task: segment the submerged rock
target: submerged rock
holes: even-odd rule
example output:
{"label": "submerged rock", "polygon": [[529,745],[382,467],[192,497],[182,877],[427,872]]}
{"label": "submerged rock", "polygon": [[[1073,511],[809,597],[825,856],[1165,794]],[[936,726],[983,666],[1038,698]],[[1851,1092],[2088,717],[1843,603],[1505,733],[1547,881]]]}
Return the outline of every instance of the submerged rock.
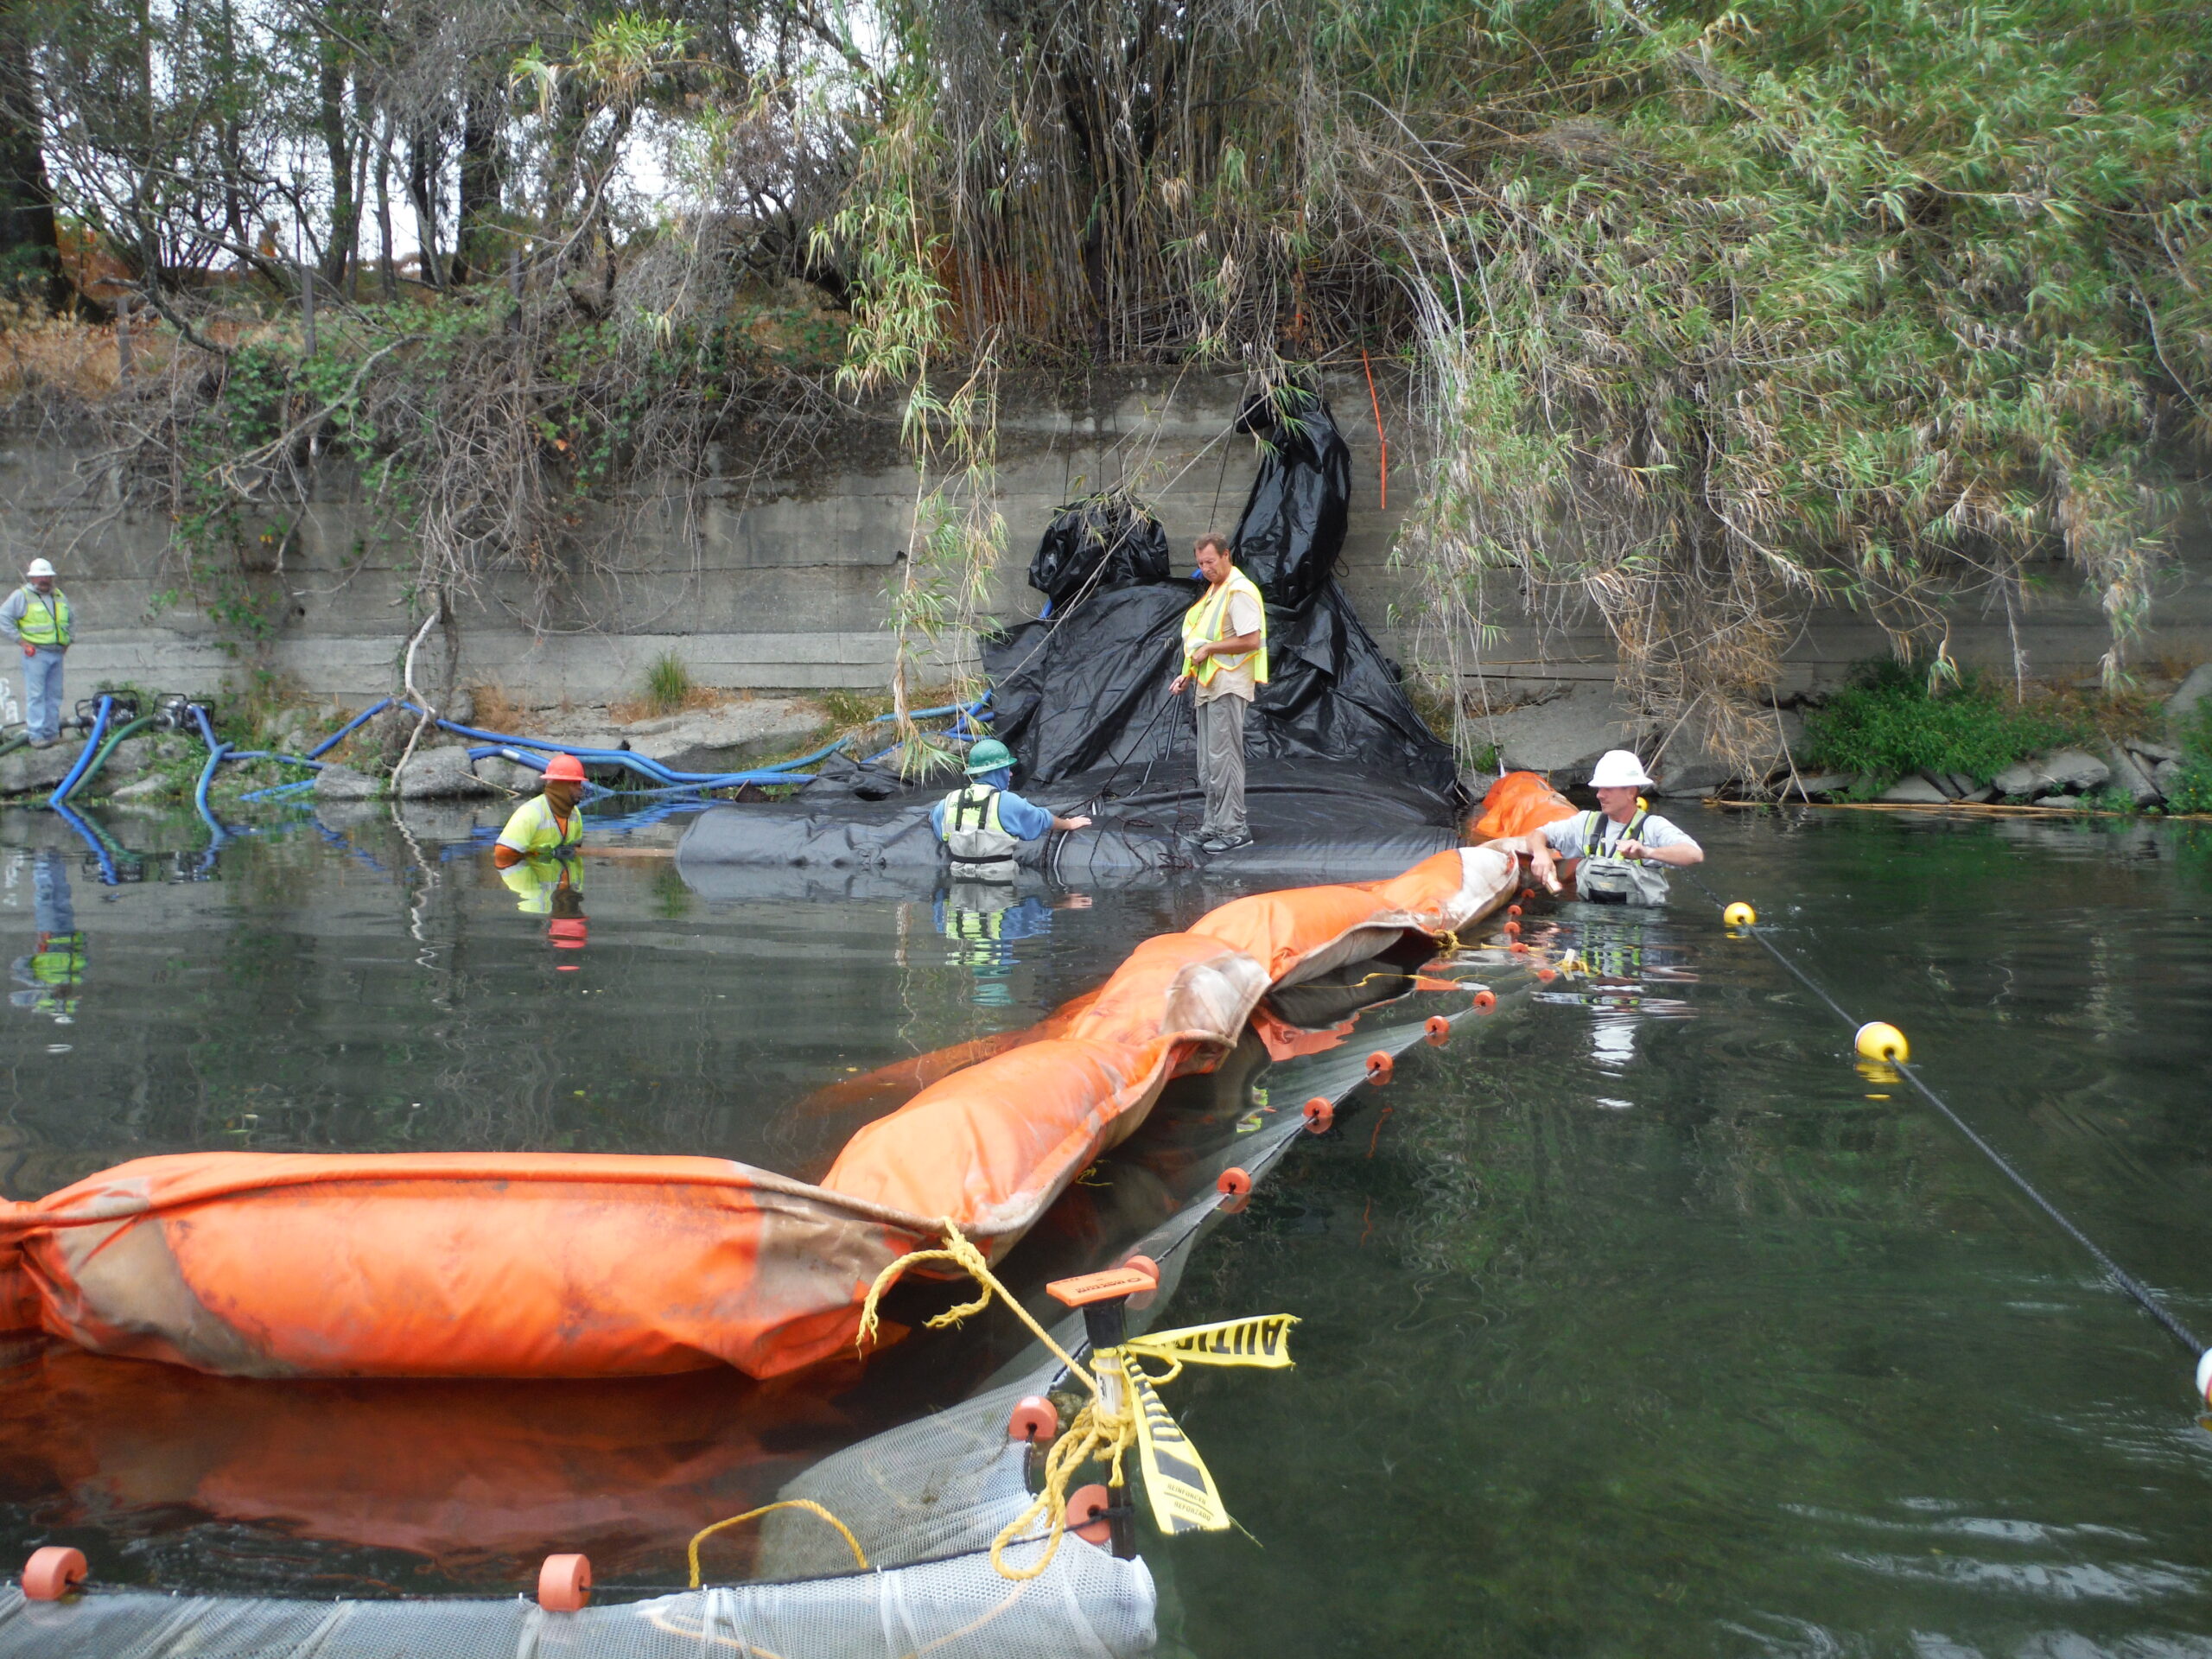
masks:
{"label": "submerged rock", "polygon": [[1899,779],[1878,798],[1886,803],[1923,804],[1947,804],[1952,798],[1924,776],[1916,773]]}
{"label": "submerged rock", "polygon": [[416,751],[397,779],[397,791],[401,798],[409,800],[454,798],[487,796],[499,792],[495,785],[472,771],[466,748],[457,746]]}
{"label": "submerged rock", "polygon": [[380,780],[368,774],[342,765],[331,765],[317,774],[313,794],[319,802],[348,803],[371,800],[378,791]]}
{"label": "submerged rock", "polygon": [[2112,771],[2106,762],[2083,750],[2071,749],[2056,752],[2040,763],[2040,769],[2049,787],[2085,792],[2102,786],[2111,779]]}
{"label": "submerged rock", "polygon": [[82,747],[81,742],[65,737],[45,749],[21,748],[0,760],[0,794],[16,794],[39,790],[49,790],[60,783],[77,760]]}

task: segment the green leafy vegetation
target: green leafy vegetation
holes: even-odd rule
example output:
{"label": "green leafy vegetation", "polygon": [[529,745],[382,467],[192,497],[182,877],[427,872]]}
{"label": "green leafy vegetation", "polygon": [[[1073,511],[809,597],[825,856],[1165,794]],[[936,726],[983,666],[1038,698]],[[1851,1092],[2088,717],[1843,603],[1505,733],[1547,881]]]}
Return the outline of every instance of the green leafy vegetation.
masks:
{"label": "green leafy vegetation", "polygon": [[683,659],[673,652],[664,652],[649,665],[645,677],[644,702],[654,714],[671,714],[683,709],[696,688]]}
{"label": "green leafy vegetation", "polygon": [[2168,790],[2167,810],[2173,813],[2212,814],[2212,698],[2199,703],[2190,718],[2175,723],[2174,736],[2183,753],[2180,772]]}
{"label": "green leafy vegetation", "polygon": [[1969,671],[1931,690],[1927,676],[1885,662],[1865,668],[1857,679],[1805,719],[1809,761],[1820,769],[1872,775],[1884,782],[1916,770],[1966,772],[1985,784],[1999,771],[2031,753],[2082,738],[2082,728],[2037,705],[2022,705]]}

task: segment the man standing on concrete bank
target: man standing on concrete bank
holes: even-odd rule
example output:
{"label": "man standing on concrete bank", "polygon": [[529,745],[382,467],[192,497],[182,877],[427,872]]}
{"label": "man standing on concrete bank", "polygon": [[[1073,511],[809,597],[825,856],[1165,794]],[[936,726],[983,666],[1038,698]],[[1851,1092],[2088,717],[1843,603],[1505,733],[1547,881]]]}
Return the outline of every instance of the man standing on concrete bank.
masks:
{"label": "man standing on concrete bank", "polygon": [[1244,803],[1244,720],[1258,685],[1268,683],[1265,608],[1258,588],[1236,566],[1226,538],[1210,532],[1195,545],[1199,570],[1209,588],[1182,620],[1184,658],[1169,692],[1177,696],[1196,681],[1197,760],[1206,811],[1198,837],[1200,850],[1212,855],[1251,844]]}
{"label": "man standing on concrete bank", "polygon": [[31,747],[49,747],[57,738],[63,705],[63,660],[73,637],[71,610],[67,598],[55,588],[55,572],[43,557],[34,559],[27,569],[25,584],[0,603],[0,628],[19,643],[25,658],[26,719]]}

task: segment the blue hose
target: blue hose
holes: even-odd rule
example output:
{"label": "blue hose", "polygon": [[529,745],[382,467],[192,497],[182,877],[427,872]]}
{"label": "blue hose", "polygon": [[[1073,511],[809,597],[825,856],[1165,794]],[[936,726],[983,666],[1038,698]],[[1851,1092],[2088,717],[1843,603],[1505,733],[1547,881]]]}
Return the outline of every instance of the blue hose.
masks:
{"label": "blue hose", "polygon": [[300,791],[314,788],[315,779],[307,779],[253,791],[238,798],[240,804],[289,795]]}
{"label": "blue hose", "polygon": [[[649,788],[618,790],[594,785],[599,793],[632,796],[689,791],[716,787],[734,787],[747,784],[766,785],[810,782],[813,773],[796,773],[773,769],[716,774],[681,774],[696,780]],[[542,772],[549,763],[544,759],[504,744],[472,747],[467,752],[472,761],[496,756]],[[579,755],[580,760],[594,753],[586,750]]]}
{"label": "blue hose", "polygon": [[308,751],[305,759],[312,761],[335,747],[353,731],[379,713],[392,706],[394,699],[386,697],[362,711],[349,721],[334,733]]}
{"label": "blue hose", "polygon": [[241,762],[256,760],[273,760],[285,764],[306,766],[320,771],[330,764],[316,760],[309,757],[274,751],[233,751],[226,754],[226,760],[232,762]]}
{"label": "blue hose", "polygon": [[115,701],[111,695],[103,694],[99,700],[93,724],[85,745],[75,763],[49,798],[48,807],[61,807],[88,770],[99,747]]}
{"label": "blue hose", "polygon": [[119,880],[111,850],[105,839],[84,819],[65,804],[55,801],[49,803],[53,810],[86,841],[98,858],[103,885],[119,886]]}
{"label": "blue hose", "polygon": [[213,832],[210,851],[228,838],[228,832],[213,812],[208,801],[208,791],[217,769],[228,752],[228,746],[217,740],[208,721],[204,708],[194,703],[193,712],[202,735],[209,748],[209,758],[198,780],[194,793],[195,807]]}

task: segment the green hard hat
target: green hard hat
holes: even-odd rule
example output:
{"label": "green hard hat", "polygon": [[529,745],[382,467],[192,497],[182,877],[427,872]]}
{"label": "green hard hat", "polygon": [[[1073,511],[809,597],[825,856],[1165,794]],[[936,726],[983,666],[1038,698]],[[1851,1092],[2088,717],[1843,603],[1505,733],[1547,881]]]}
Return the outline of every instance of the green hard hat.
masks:
{"label": "green hard hat", "polygon": [[1009,768],[1014,765],[1014,757],[1003,743],[995,739],[986,738],[976,743],[971,751],[965,769],[969,775],[984,774],[1001,768]]}

